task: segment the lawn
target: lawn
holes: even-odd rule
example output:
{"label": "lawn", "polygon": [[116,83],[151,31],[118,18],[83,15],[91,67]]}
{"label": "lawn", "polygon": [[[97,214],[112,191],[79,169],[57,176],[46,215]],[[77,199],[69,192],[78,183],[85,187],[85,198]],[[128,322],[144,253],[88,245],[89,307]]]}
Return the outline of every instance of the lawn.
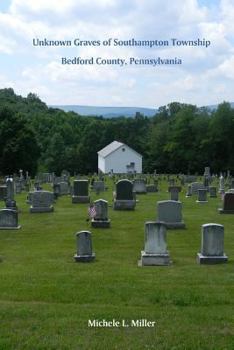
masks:
{"label": "lawn", "polygon": [[[111,206],[113,183],[109,181],[109,191],[97,195],[91,192],[92,200],[100,198],[108,200],[111,229],[91,229],[87,221],[87,204],[71,204],[71,196],[60,197],[55,204],[55,213],[30,214],[25,191],[15,197],[20,210],[19,221],[23,228],[17,231],[0,231],[0,254],[2,261],[0,265],[0,350],[33,350],[114,349],[201,350],[234,350],[234,215],[219,215],[217,209],[222,205],[220,197],[211,199],[205,204],[196,203],[196,197],[185,198],[186,187],[180,195],[183,206],[183,216],[186,226],[186,230],[171,230],[167,232],[168,249],[173,262],[171,266],[157,267],[138,267],[137,263],[144,245],[144,222],[156,219],[156,201],[169,199],[166,180],[160,183],[160,192],[136,196],[139,200],[135,211],[113,211]],[[223,224],[225,228],[225,252],[229,258],[228,264],[212,265],[197,265],[196,254],[200,250],[201,232],[201,225],[210,222]],[[92,232],[93,244],[96,260],[91,263],[75,263],[73,257],[76,251],[75,233],[87,229]],[[88,319],[125,321],[130,324],[132,320],[146,319],[150,321],[156,321],[155,327],[128,327],[92,328],[88,326]]]}

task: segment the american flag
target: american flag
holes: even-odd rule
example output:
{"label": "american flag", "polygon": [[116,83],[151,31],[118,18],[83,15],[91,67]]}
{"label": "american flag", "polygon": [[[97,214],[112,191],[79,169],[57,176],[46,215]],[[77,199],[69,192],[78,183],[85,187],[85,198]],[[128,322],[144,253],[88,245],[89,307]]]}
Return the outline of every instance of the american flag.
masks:
{"label": "american flag", "polygon": [[96,216],[96,212],[95,207],[94,205],[90,205],[90,207],[88,209],[88,216],[92,219]]}

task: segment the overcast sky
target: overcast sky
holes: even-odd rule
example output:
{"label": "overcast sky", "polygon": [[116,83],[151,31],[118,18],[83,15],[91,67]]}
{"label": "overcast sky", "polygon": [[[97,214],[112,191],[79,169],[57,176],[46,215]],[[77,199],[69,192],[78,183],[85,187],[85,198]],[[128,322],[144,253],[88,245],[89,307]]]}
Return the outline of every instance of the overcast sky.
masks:
{"label": "overcast sky", "polygon": [[[13,87],[16,93],[25,96],[30,92],[35,93],[48,104],[67,104],[109,106],[127,106],[158,107],[174,101],[196,104],[200,106],[220,103],[224,100],[234,102],[234,0],[228,0],[63,0],[9,0],[0,2],[0,84],[2,88]],[[87,47],[79,48],[33,47],[32,42],[33,38],[57,40],[71,40],[78,38],[85,40],[104,40],[111,37],[125,40],[133,38],[141,40],[167,39],[176,38],[185,40],[203,38],[211,41],[210,47],[179,47],[175,48],[169,47],[151,49],[135,47]],[[126,66],[122,67],[110,66],[63,66],[60,62],[62,57],[76,57],[90,57],[127,58],[132,57],[167,58],[182,57],[184,64],[176,66]]]}

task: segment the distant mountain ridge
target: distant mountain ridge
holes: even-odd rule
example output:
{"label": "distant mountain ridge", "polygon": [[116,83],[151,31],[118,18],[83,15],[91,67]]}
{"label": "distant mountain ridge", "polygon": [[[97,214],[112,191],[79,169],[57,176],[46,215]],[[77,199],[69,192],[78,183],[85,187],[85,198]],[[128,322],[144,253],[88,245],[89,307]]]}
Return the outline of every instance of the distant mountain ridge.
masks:
{"label": "distant mountain ridge", "polygon": [[[137,112],[143,114],[144,116],[151,117],[158,113],[158,109],[149,108],[143,107],[113,107],[95,106],[73,105],[51,105],[48,107],[58,108],[66,112],[72,111],[80,115],[85,116],[101,116],[104,118],[115,118],[123,116],[126,117],[134,117]],[[208,106],[204,106],[200,108],[206,108],[211,111],[217,110],[218,105],[210,105]],[[234,102],[229,103],[233,109],[234,107]]]}
{"label": "distant mountain ridge", "polygon": [[145,116],[150,117],[154,116],[157,112],[157,109],[148,108],[140,107],[111,107],[93,106],[71,105],[50,105],[50,107],[54,108],[58,108],[64,110],[65,112],[72,111],[79,114],[79,115],[86,116],[102,116],[105,118],[114,118],[122,116],[129,117],[134,117],[137,111]]}

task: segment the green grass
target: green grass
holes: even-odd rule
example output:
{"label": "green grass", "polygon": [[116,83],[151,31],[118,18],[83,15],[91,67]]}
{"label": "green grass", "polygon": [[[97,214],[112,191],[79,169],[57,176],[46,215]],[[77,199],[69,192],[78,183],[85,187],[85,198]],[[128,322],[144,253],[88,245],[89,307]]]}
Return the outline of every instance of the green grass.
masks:
{"label": "green grass", "polygon": [[[170,198],[164,181],[160,186],[160,192],[143,195],[138,195],[139,202],[135,211],[122,212],[109,209],[111,229],[93,229],[86,223],[87,211],[87,204],[72,204],[69,196],[59,198],[56,204],[54,213],[36,214],[29,214],[29,206],[25,203],[26,193],[15,196],[20,209],[19,222],[23,227],[18,231],[0,231],[0,254],[3,260],[0,265],[0,350],[16,349],[29,350],[98,349],[102,350],[116,349],[199,350],[234,350],[234,215],[221,215],[216,211],[221,204],[220,198],[212,199],[206,204],[197,204],[195,196],[185,199],[185,189],[180,195],[183,205],[183,215],[186,226],[185,230],[168,230],[168,247],[173,264],[167,267],[138,267],[137,263],[144,244],[144,221],[156,219],[156,201]],[[196,254],[200,250],[201,224],[215,222],[225,225],[225,253],[230,257],[227,264],[207,266],[201,266],[196,263]],[[92,263],[74,263],[73,256],[76,251],[75,233],[84,229],[90,229],[93,235],[93,246],[97,259]],[[122,320],[145,319],[156,321],[156,328],[88,328],[88,319]],[[109,183],[109,191],[97,196],[92,192],[92,199],[103,198],[112,203],[112,184]]]}

